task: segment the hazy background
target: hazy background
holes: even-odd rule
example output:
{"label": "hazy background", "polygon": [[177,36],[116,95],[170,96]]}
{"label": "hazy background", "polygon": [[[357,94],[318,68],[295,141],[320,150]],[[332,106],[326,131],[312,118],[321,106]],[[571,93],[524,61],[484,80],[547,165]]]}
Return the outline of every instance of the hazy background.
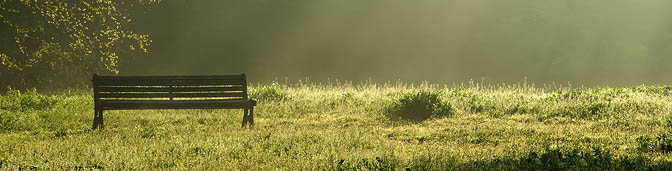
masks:
{"label": "hazy background", "polygon": [[620,86],[644,84],[672,84],[672,1],[664,0],[398,0],[163,0],[163,3],[136,19],[133,27],[140,32],[150,34],[153,41],[149,56],[136,58],[133,62],[121,64],[120,75],[215,74],[247,73],[251,82],[269,82],[277,78],[284,83],[286,77],[293,81],[310,77],[310,81],[340,80],[385,82],[390,81],[445,83],[464,82],[473,79],[479,82],[483,77],[487,83],[511,83],[522,82],[524,78],[537,84],[552,83],[597,86]]}

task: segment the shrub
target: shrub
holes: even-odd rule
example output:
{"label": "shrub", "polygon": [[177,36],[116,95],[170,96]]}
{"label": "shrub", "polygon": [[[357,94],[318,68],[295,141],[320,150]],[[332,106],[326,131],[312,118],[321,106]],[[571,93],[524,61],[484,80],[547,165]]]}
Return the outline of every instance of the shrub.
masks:
{"label": "shrub", "polygon": [[670,170],[670,162],[666,161],[653,161],[641,155],[624,155],[620,156],[616,155],[608,149],[597,147],[587,149],[575,148],[548,148],[544,151],[538,152],[531,151],[520,155],[498,156],[491,159],[480,159],[463,162],[459,161],[453,156],[449,154],[422,154],[408,161],[399,160],[400,156],[390,155],[381,157],[345,160],[347,159],[334,160],[334,170],[402,170],[443,170]]}
{"label": "shrub", "polygon": [[13,128],[15,123],[14,118],[15,117],[13,114],[8,111],[4,110],[0,110],[0,130],[9,130]]}
{"label": "shrub", "polygon": [[672,132],[663,132],[656,137],[656,140],[657,150],[663,153],[667,153],[672,152]]}
{"label": "shrub", "polygon": [[276,83],[272,83],[271,85],[266,85],[259,87],[251,89],[250,93],[250,97],[252,98],[256,98],[262,102],[271,101],[283,101],[289,99],[289,95],[286,91],[286,90],[282,88]]}
{"label": "shrub", "polygon": [[672,128],[672,115],[668,115],[664,117],[665,126],[668,128]]}
{"label": "shrub", "polygon": [[672,95],[672,86],[663,86],[665,87],[657,86],[640,86],[638,87],[634,87],[630,89],[635,92],[640,92],[652,95],[656,95],[667,96]]}
{"label": "shrub", "polygon": [[57,98],[52,96],[47,96],[39,94],[35,89],[28,91],[22,92],[18,90],[9,89],[6,94],[7,95],[0,96],[0,110],[6,110],[15,112],[20,111],[39,110],[48,108],[52,107],[61,100]]}
{"label": "shrub", "polygon": [[[39,94],[35,89],[27,91],[22,91],[10,89],[5,93],[0,96],[0,130],[6,131],[20,129],[36,125],[57,125],[62,126],[67,124],[62,123],[61,117],[66,114],[61,113],[41,112],[30,112],[41,110],[51,111],[56,106],[64,101],[63,99],[56,96],[50,96]],[[49,119],[55,119],[59,118],[54,121]],[[48,123],[46,124],[37,124],[39,123]]]}
{"label": "shrub", "polygon": [[463,103],[457,106],[463,106],[464,110],[474,113],[479,113],[492,111],[496,110],[493,104],[487,103],[485,99],[486,99],[485,94],[478,92],[469,91],[461,89],[456,89],[458,90],[449,91],[448,96],[452,99],[456,100],[457,104]]}
{"label": "shrub", "polygon": [[585,119],[590,118],[600,117],[608,111],[608,104],[603,102],[576,102],[574,103],[568,103],[563,105],[559,108],[551,112],[553,116],[559,116]]}
{"label": "shrub", "polygon": [[648,136],[641,136],[636,139],[638,146],[638,150],[641,152],[654,152],[667,153],[672,152],[672,132],[664,132],[662,133],[661,133],[654,139]]}
{"label": "shrub", "polygon": [[394,95],[393,99],[386,104],[385,112],[388,117],[393,120],[404,120],[418,122],[431,118],[447,117],[452,115],[454,112],[453,106],[440,98],[441,94],[441,91],[421,90],[407,93],[402,93]]}
{"label": "shrub", "polygon": [[338,95],[334,95],[328,98],[324,98],[320,103],[324,105],[330,109],[334,109],[341,108],[347,105],[363,105],[364,101],[360,98],[356,96],[352,93],[345,93]]}
{"label": "shrub", "polygon": [[531,152],[524,156],[517,159],[517,164],[514,164],[517,168],[513,170],[618,170],[649,169],[656,170],[666,166],[657,166],[642,156],[615,156],[610,150],[597,147],[590,150],[581,150],[575,148],[564,152],[559,149],[548,149],[540,154],[535,152]]}
{"label": "shrub", "polygon": [[637,149],[641,152],[649,152],[655,148],[653,143],[651,137],[647,136],[641,136],[636,139],[638,145]]}
{"label": "shrub", "polygon": [[365,158],[360,160],[356,160],[351,163],[345,163],[345,160],[341,159],[336,164],[335,170],[390,170],[394,170],[399,167],[400,163],[400,162],[397,158],[393,157],[387,157],[383,156],[385,157],[375,157],[375,159],[369,159]]}

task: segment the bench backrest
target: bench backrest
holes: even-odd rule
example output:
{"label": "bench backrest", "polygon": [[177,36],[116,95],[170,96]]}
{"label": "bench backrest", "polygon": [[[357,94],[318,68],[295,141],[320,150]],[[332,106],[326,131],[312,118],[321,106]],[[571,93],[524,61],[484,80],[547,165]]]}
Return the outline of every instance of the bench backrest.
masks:
{"label": "bench backrest", "polygon": [[190,76],[98,76],[94,74],[93,79],[94,97],[95,101],[104,100],[149,100],[156,101],[179,100],[247,100],[247,83],[245,74],[235,75]]}

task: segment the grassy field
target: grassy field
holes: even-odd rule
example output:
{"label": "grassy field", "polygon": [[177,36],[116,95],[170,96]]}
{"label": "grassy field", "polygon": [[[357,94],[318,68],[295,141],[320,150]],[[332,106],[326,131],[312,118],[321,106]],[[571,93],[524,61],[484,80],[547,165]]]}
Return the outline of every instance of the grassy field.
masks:
{"label": "grassy field", "polygon": [[92,131],[93,103],[92,90],[74,90],[47,95],[31,91],[23,92],[11,90],[0,97],[0,170],[23,168],[46,169],[75,169],[144,170],[153,169],[198,170],[418,170],[553,170],[561,169],[580,170],[608,169],[613,170],[670,170],[672,166],[672,86],[643,86],[619,88],[536,88],[526,84],[485,86],[472,83],[456,85],[361,84],[340,83],[336,84],[258,85],[251,87],[250,96],[258,98],[259,103],[255,111],[255,129],[241,129],[242,110],[157,110],[105,111],[105,130]]}

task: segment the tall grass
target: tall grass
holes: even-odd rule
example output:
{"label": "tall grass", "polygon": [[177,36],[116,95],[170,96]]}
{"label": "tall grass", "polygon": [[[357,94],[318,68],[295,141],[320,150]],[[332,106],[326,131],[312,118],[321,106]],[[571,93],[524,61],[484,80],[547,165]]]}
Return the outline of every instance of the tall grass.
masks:
{"label": "tall grass", "polygon": [[294,170],[544,170],[562,169],[597,170],[669,169],[671,158],[669,152],[672,146],[672,86],[647,86],[604,88],[539,88],[528,84],[501,85],[459,84],[447,86],[427,84],[415,85],[400,83],[376,84],[356,84],[346,83],[284,85],[280,84],[256,85],[250,88],[249,96],[259,100],[255,113],[255,130],[241,129],[242,110],[151,110],[105,111],[106,130],[90,131],[93,115],[93,102],[90,90],[75,90],[47,95],[34,91],[22,92],[11,90],[0,95],[0,156],[0,168],[75,169],[171,169],[182,170],[201,169],[267,170],[271,169]]}

